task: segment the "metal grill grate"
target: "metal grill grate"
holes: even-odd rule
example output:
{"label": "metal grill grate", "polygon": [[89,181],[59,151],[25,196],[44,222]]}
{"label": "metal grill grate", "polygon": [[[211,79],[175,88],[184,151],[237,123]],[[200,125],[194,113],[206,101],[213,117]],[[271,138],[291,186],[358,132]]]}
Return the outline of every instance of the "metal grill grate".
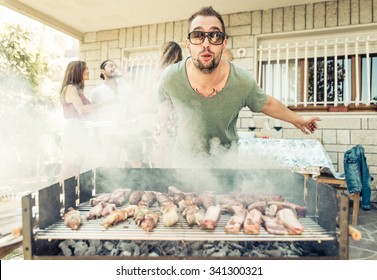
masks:
{"label": "metal grill grate", "polygon": [[[141,228],[135,224],[134,220],[130,218],[125,221],[107,229],[102,226],[103,218],[86,221],[85,217],[91,207],[86,203],[79,206],[78,208],[84,221],[78,231],[72,230],[65,225],[62,220],[42,230],[37,228],[35,234],[35,239],[60,240],[70,239],[83,240],[95,239],[104,240],[159,240],[182,241],[198,241],[202,240],[215,241],[311,241],[315,241],[319,242],[324,241],[335,240],[336,233],[328,232],[315,222],[313,218],[309,217],[298,219],[306,230],[300,235],[277,235],[269,234],[262,226],[259,235],[247,235],[242,233],[236,234],[229,234],[225,232],[224,228],[228,220],[232,216],[229,214],[222,214],[217,226],[215,230],[203,230],[197,226],[189,227],[181,215],[177,225],[170,227],[165,227],[160,220],[153,232],[146,232]],[[157,208],[151,208],[157,212]]]}

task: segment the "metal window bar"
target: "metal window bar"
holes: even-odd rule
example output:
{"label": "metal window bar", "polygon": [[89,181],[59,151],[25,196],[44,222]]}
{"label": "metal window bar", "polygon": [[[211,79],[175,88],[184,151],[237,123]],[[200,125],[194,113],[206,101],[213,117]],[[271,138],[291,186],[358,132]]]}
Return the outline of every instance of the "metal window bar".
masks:
{"label": "metal window bar", "polygon": [[369,41],[370,37],[368,35],[366,43],[366,69],[367,91],[367,98],[366,103],[369,107],[371,100],[371,92],[370,75],[370,70],[369,46]]}
{"label": "metal window bar", "polygon": [[[294,106],[303,105],[323,106],[332,105],[337,106],[343,104],[347,106],[350,104],[358,105],[363,102],[367,107],[372,103],[374,91],[372,89],[372,81],[377,77],[375,72],[371,68],[373,67],[371,55],[377,53],[377,33],[363,37],[362,36],[319,40],[296,41],[293,45],[288,42],[281,43],[260,44],[257,50],[257,57],[259,58],[258,73],[257,79],[261,87],[265,89],[267,93],[272,95],[280,100],[285,104]],[[313,96],[312,101],[308,101],[308,60],[314,58],[314,74],[319,70],[317,64],[319,58],[323,59],[325,65],[323,69],[324,75],[323,81],[324,85],[324,94],[322,102],[318,100],[317,75],[314,75]],[[332,92],[334,96],[333,100],[329,100],[327,91],[328,83],[328,78],[330,74],[334,74]],[[355,97],[352,101],[352,85],[349,78],[350,74],[355,78]],[[350,56],[355,56],[354,65],[355,72],[353,74],[348,61]],[[299,78],[301,64],[298,62],[304,58],[304,77]],[[338,73],[341,69],[339,63],[344,67],[344,81],[339,80]],[[304,84],[302,98],[298,99],[300,95],[299,91],[301,80]],[[327,67],[327,63],[333,63],[333,73],[329,73]],[[289,63],[290,60],[294,60],[294,69],[290,70]],[[294,86],[290,85],[290,77],[294,76]],[[285,48],[285,59],[281,57],[281,51]],[[342,89],[339,89],[338,82],[342,83]],[[367,82],[361,83],[360,77]],[[364,64],[361,57],[365,57]],[[365,87],[362,92],[361,87]]]}
{"label": "metal window bar", "polygon": [[141,90],[147,90],[156,85],[156,80],[154,74],[155,74],[158,56],[156,55],[137,55],[123,58],[122,66],[130,82],[137,86]]}
{"label": "metal window bar", "polygon": [[349,94],[350,94],[349,88],[350,86],[348,76],[349,72],[348,61],[348,38],[346,38],[344,45],[345,52],[344,50],[345,58],[345,78],[346,76],[345,83],[345,87],[344,104],[346,106],[348,106],[351,99]]}

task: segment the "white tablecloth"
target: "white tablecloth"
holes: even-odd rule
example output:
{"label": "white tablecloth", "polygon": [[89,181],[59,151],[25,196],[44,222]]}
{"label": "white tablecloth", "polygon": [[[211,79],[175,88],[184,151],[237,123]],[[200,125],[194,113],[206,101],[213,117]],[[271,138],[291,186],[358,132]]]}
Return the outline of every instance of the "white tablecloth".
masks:
{"label": "white tablecloth", "polygon": [[336,179],[344,178],[344,175],[336,172],[331,160],[323,146],[318,140],[304,139],[280,139],[246,138],[241,138],[238,143],[238,156],[239,166],[247,168],[253,167],[260,168],[284,168],[289,169],[293,172],[305,174],[310,174],[313,176],[318,176],[322,173],[332,174]]}

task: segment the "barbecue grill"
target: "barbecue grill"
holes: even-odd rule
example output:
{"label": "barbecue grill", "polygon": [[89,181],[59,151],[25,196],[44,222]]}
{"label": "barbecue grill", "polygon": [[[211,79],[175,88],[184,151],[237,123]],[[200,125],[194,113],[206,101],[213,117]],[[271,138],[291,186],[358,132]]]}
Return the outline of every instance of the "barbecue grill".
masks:
{"label": "barbecue grill", "polygon": [[[147,168],[143,169],[113,168],[98,168],[81,174],[78,179],[74,177],[67,179],[63,188],[57,183],[42,189],[35,193],[26,195],[22,198],[23,218],[23,246],[25,259],[125,259],[138,257],[116,256],[62,256],[58,244],[65,240],[91,240],[112,241],[131,240],[148,242],[165,241],[180,242],[187,245],[191,242],[199,241],[210,242],[225,241],[245,243],[250,242],[264,244],[269,243],[292,242],[305,244],[305,249],[317,252],[314,257],[310,252],[301,258],[328,259],[348,259],[348,197],[338,193],[330,186],[316,182],[310,178],[306,179],[302,175],[281,169],[260,169],[167,169]],[[262,229],[259,235],[229,234],[224,231],[224,227],[230,216],[222,215],[215,230],[205,230],[187,225],[182,217],[174,227],[165,227],[159,223],[153,232],[146,232],[133,223],[127,221],[106,229],[101,225],[102,219],[85,221],[85,217],[90,208],[89,199],[97,194],[109,192],[119,188],[130,188],[136,190],[167,192],[168,186],[175,186],[183,191],[194,192],[213,191],[218,198],[233,191],[252,193],[259,192],[281,195],[290,202],[307,207],[307,217],[298,219],[306,230],[300,235],[273,235]],[[64,224],[61,215],[71,207],[78,209],[84,221],[79,230],[72,230]],[[168,257],[175,259],[195,259],[214,258],[209,256],[173,256]]]}

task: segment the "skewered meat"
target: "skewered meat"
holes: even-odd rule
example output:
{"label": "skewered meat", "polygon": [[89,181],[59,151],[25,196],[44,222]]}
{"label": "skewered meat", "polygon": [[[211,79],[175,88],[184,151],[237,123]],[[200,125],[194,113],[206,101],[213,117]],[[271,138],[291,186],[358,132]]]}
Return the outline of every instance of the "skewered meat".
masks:
{"label": "skewered meat", "polygon": [[106,203],[104,202],[100,202],[100,203],[96,205],[90,209],[86,216],[87,221],[88,220],[100,218],[102,215],[103,210],[106,205]]}
{"label": "skewered meat", "polygon": [[282,210],[280,209],[288,208],[292,210],[293,210],[293,212],[297,214],[298,217],[306,217],[307,209],[306,207],[295,204],[290,202],[284,201],[268,201],[267,205],[276,205],[277,207],[277,211]]}
{"label": "skewered meat", "polygon": [[172,202],[170,203],[165,205],[161,207],[162,219],[163,224],[167,227],[173,226],[174,225],[178,222],[179,216],[177,210],[177,206]]}
{"label": "skewered meat", "polygon": [[111,193],[103,193],[101,194],[96,197],[92,198],[89,200],[89,204],[92,206],[96,206],[98,204],[102,202],[108,202],[111,196]]}
{"label": "skewered meat", "polygon": [[82,221],[79,211],[74,209],[70,207],[63,217],[64,219],[64,223],[69,227],[74,230],[78,230],[81,225],[81,221]]}
{"label": "skewered meat", "polygon": [[123,210],[125,209],[120,209],[112,212],[107,216],[104,218],[103,222],[103,226],[106,228],[113,226],[121,222],[126,220],[128,217],[127,211]]}
{"label": "skewered meat", "polygon": [[228,233],[232,233],[235,234],[239,233],[242,226],[244,222],[247,211],[242,207],[236,206],[233,209],[234,213],[228,221],[225,227],[225,231]]}
{"label": "skewered meat", "polygon": [[184,199],[189,203],[192,204],[198,205],[202,204],[202,201],[201,200],[196,193],[185,193]]}
{"label": "skewered meat", "polygon": [[148,211],[145,215],[144,219],[141,222],[140,226],[147,232],[149,232],[153,230],[157,225],[159,218],[160,214],[152,211],[153,210],[148,210]]}
{"label": "skewered meat", "polygon": [[280,223],[279,222],[277,219],[278,218],[274,218],[267,216],[263,215],[262,218],[265,229],[271,234],[281,235],[285,235],[289,234],[289,233],[286,227]]}
{"label": "skewered meat", "polygon": [[129,217],[133,217],[137,208],[139,207],[135,205],[130,205],[124,208],[121,208],[121,210],[125,211],[127,214],[127,218]]}
{"label": "skewered meat", "polygon": [[177,193],[172,196],[173,197],[173,201],[178,207],[179,205],[179,204],[183,199],[184,201],[185,195],[182,191],[181,193]]}
{"label": "skewered meat", "polygon": [[140,204],[147,205],[145,206],[150,207],[157,201],[156,194],[154,192],[150,191],[146,192],[144,192],[139,203]]}
{"label": "skewered meat", "polygon": [[200,213],[200,208],[196,205],[192,204],[194,205],[189,205],[183,210],[182,214],[185,218],[186,221],[188,225],[192,226],[193,225],[200,225],[202,220],[204,217],[203,213],[201,211]]}
{"label": "skewered meat", "polygon": [[182,200],[178,202],[178,205],[179,209],[183,210],[189,206],[191,205],[195,205],[200,206],[201,202],[201,201],[197,196],[187,195],[189,196],[185,196]]}
{"label": "skewered meat", "polygon": [[111,193],[111,195],[109,201],[109,203],[115,204],[116,206],[120,206],[127,202],[127,200],[131,192],[131,189],[118,189]]}
{"label": "skewered meat", "polygon": [[216,205],[216,198],[214,193],[210,192],[204,192],[200,195],[199,196],[201,203],[205,209],[208,209],[209,206],[213,206]]}
{"label": "skewered meat", "polygon": [[201,222],[201,226],[203,230],[204,229],[212,230],[216,228],[218,220],[220,219],[220,215],[221,211],[220,206],[210,206],[207,210],[203,219]]}
{"label": "skewered meat", "polygon": [[157,193],[156,196],[157,201],[159,205],[160,206],[164,206],[166,204],[170,204],[168,203],[172,202],[174,201],[167,195],[169,194],[163,193]]}
{"label": "skewered meat", "polygon": [[147,205],[141,205],[136,208],[136,209],[133,217],[135,221],[136,224],[140,226],[141,223],[149,209],[145,206]]}
{"label": "skewered meat", "polygon": [[110,213],[116,210],[116,205],[114,204],[109,203],[107,204],[106,205],[103,209],[102,214],[103,218],[104,217],[108,216]]}
{"label": "skewered meat", "polygon": [[292,209],[286,208],[285,208],[278,211],[276,217],[277,215],[277,220],[287,229],[289,234],[295,234],[293,235],[301,234],[304,230],[304,228],[298,220],[295,213],[294,213]]}
{"label": "skewered meat", "polygon": [[133,205],[137,205],[140,202],[142,195],[143,197],[144,191],[135,191],[131,193],[129,197],[129,204]]}
{"label": "skewered meat", "polygon": [[184,192],[180,190],[173,186],[169,186],[168,189],[168,196],[173,198],[173,202],[181,209],[185,209],[188,205],[193,205],[191,204],[200,205],[201,201],[195,192]]}
{"label": "skewered meat", "polygon": [[134,216],[135,223],[144,229],[145,231],[149,232],[153,230],[157,225],[160,214],[153,211],[149,209],[144,205],[140,205],[135,211]]}
{"label": "skewered meat", "polygon": [[252,208],[247,214],[244,221],[243,228],[243,232],[246,234],[259,234],[260,230],[260,225],[262,221],[262,213],[256,208]]}

